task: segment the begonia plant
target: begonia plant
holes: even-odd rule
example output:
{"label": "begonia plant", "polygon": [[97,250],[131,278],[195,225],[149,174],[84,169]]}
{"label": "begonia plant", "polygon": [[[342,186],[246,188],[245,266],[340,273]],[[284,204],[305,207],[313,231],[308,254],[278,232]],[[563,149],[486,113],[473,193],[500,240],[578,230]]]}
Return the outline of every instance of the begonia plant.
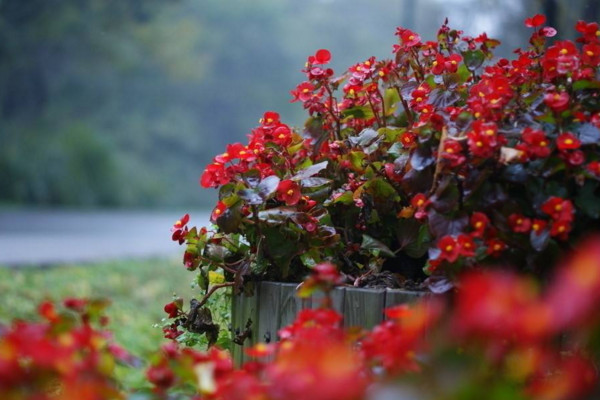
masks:
{"label": "begonia plant", "polygon": [[[314,266],[326,261],[339,267],[346,283],[358,286],[384,284],[389,287],[428,287],[435,290],[452,286],[437,284],[465,270],[503,263],[543,277],[574,241],[600,227],[600,39],[598,23],[577,22],[578,40],[555,40],[556,30],[546,25],[543,15],[525,21],[533,31],[527,49],[517,49],[512,59],[494,57],[493,49],[500,43],[484,34],[472,38],[444,23],[433,41],[426,41],[409,29],[397,28],[392,60],[379,60],[371,56],[338,76],[328,65],[332,56],[325,48],[308,57],[303,73],[307,78],[292,91],[292,101],[301,103],[309,116],[303,130],[296,130],[281,121],[277,112],[266,112],[246,144],[232,143],[207,166],[200,179],[202,187],[219,189],[219,200],[210,217],[215,226],[200,229],[187,227],[187,215],[173,226],[173,240],[187,244],[183,262],[189,270],[198,270],[199,285],[208,290],[208,272],[222,268],[227,281],[219,287],[234,286],[239,293],[246,281],[258,280],[301,281]],[[392,279],[377,280],[382,274]]]}

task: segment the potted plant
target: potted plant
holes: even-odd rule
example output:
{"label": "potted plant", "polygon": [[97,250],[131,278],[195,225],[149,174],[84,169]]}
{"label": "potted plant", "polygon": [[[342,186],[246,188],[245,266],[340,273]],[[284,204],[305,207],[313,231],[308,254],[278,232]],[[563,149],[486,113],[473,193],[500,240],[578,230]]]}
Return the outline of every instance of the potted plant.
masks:
{"label": "potted plant", "polygon": [[[544,26],[545,18],[539,15],[528,19],[525,24],[533,30],[527,50],[516,50],[514,59],[494,58],[493,49],[500,43],[484,34],[471,38],[443,23],[435,41],[425,41],[413,31],[398,27],[393,60],[376,60],[374,56],[352,66],[340,76],[327,66],[332,54],[323,49],[310,56],[303,71],[307,78],[292,91],[293,101],[302,103],[309,116],[302,132],[283,123],[276,112],[266,112],[246,144],[232,143],[204,169],[200,185],[219,189],[219,200],[212,213],[213,228],[188,228],[187,216],[173,226],[173,240],[185,243],[184,266],[198,272],[198,282],[208,295],[195,305],[201,308],[216,289],[234,286],[234,293],[250,292],[258,281],[294,282],[292,286],[263,287],[265,291],[250,309],[262,309],[287,302],[294,287],[316,266],[331,262],[340,269],[346,287],[384,287],[370,300],[365,300],[361,315],[377,315],[371,326],[383,318],[387,288],[402,288],[444,291],[452,287],[452,279],[459,271],[489,265],[505,264],[544,277],[571,242],[600,227],[600,110],[598,68],[600,61],[600,45],[597,24],[580,22],[575,29],[581,34],[576,43],[568,41],[547,42],[557,31]],[[249,336],[248,318],[260,326],[262,319],[249,311],[233,315],[240,340]],[[223,271],[224,282],[208,288],[210,271]],[[272,337],[287,317],[265,322]],[[171,316],[182,322],[181,305],[171,305]],[[253,340],[268,339],[262,330]],[[266,311],[270,316],[279,313],[279,308]]]}

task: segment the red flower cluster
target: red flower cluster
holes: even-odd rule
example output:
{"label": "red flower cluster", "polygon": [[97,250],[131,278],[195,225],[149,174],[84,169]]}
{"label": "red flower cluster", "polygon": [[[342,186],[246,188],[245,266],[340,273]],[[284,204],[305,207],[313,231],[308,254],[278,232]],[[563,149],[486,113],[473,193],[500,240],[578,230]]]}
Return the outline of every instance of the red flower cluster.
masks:
{"label": "red flower cluster", "polygon": [[113,377],[113,365],[116,359],[129,362],[130,356],[123,349],[111,342],[108,332],[96,329],[93,324],[106,322],[105,318],[97,312],[103,307],[100,303],[79,299],[65,299],[64,304],[66,310],[59,310],[54,303],[46,302],[40,304],[38,311],[45,321],[36,323],[30,322],[16,321],[9,327],[0,329],[0,391],[2,399],[11,400],[74,400],[100,400],[124,398]]}
{"label": "red flower cluster", "polygon": [[178,241],[180,245],[185,241],[185,237],[186,237],[188,233],[188,229],[187,224],[189,221],[189,214],[185,214],[180,220],[176,221],[171,229],[172,235],[172,241]]}
{"label": "red flower cluster", "polygon": [[556,236],[561,239],[566,240],[571,229],[571,225],[574,218],[574,207],[570,200],[563,199],[558,197],[550,197],[541,207],[542,212],[551,217],[551,227],[550,232],[551,236]]}
{"label": "red flower cluster", "polygon": [[[471,271],[461,276],[451,300],[432,296],[411,305],[396,306],[385,310],[386,320],[371,330],[342,329],[342,316],[330,308],[306,309],[300,312],[295,322],[279,331],[280,341],[267,344],[259,343],[246,350],[253,359],[236,370],[227,354],[215,348],[206,353],[177,348],[175,344],[166,345],[147,372],[147,376],[160,394],[192,384],[203,399],[249,399],[279,400],[294,398],[362,400],[383,393],[399,395],[409,393],[423,399],[439,398],[440,392],[449,398],[461,398],[461,392],[484,393],[491,384],[517,398],[565,400],[593,398],[600,388],[598,374],[594,365],[594,338],[600,331],[600,313],[596,306],[600,298],[600,237],[585,242],[565,265],[561,266],[543,292],[532,280],[507,271]],[[323,265],[314,273],[329,281],[336,280],[335,266]],[[486,223],[485,217],[478,215],[473,218],[474,223]],[[447,375],[462,372],[456,379],[448,380]]]}

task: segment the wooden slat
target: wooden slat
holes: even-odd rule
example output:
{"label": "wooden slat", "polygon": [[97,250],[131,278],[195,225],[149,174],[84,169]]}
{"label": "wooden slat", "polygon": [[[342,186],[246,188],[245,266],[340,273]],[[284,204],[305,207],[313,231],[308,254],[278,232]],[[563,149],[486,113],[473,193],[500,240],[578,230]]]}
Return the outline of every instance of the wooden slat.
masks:
{"label": "wooden slat", "polygon": [[[277,333],[279,329],[292,323],[302,308],[317,308],[321,306],[323,297],[319,292],[309,299],[299,299],[295,294],[296,284],[291,284],[272,282],[262,282],[257,284],[255,295],[251,297],[243,296],[234,296],[232,303],[232,328],[243,330],[249,317],[253,322],[252,326],[253,334],[251,340],[245,340],[244,349],[260,342],[265,342],[268,337],[272,343],[277,340]],[[400,304],[411,303],[422,297],[425,293],[394,289],[373,289],[345,288],[341,287],[335,289],[331,295],[334,309],[344,315],[344,326],[349,327],[359,326],[366,329],[370,329],[384,320],[383,309],[389,307]],[[233,357],[237,366],[249,359],[244,353],[242,346],[234,345],[233,350]]]}
{"label": "wooden slat", "polygon": [[361,327],[366,329],[370,329],[376,325],[383,321],[383,311],[385,304],[385,299],[386,289],[368,289],[350,288],[345,291],[344,309],[343,313],[344,317],[344,327]]}
{"label": "wooden slat", "polygon": [[299,284],[283,283],[280,287],[280,328],[284,327],[294,322],[298,314],[302,309],[309,308],[311,304],[311,299],[301,299],[296,296],[296,289]]}
{"label": "wooden slat", "polygon": [[[334,310],[341,314],[343,314],[345,294],[346,290],[344,287],[338,287],[333,290],[331,294],[332,306]],[[310,298],[310,308],[316,309],[321,307],[323,302],[324,295],[320,291]]]}
{"label": "wooden slat", "polygon": [[241,364],[249,358],[244,354],[244,349],[252,346],[257,341],[258,317],[258,304],[259,292],[257,289],[252,297],[247,296],[243,294],[232,297],[232,334],[234,338],[237,331],[242,333],[245,329],[248,319],[252,319],[251,331],[252,329],[252,336],[244,341],[243,347],[236,344],[232,344],[232,357],[236,366],[241,366]]}
{"label": "wooden slat", "polygon": [[260,294],[258,304],[258,308],[259,312],[258,317],[258,334],[256,338],[256,342],[275,342],[277,339],[277,332],[280,327],[280,305],[281,283],[273,282],[261,282],[259,285]]}
{"label": "wooden slat", "polygon": [[409,304],[414,302],[418,300],[428,293],[426,292],[409,291],[400,289],[386,289],[385,302],[384,308],[388,308],[394,306],[404,304]]}

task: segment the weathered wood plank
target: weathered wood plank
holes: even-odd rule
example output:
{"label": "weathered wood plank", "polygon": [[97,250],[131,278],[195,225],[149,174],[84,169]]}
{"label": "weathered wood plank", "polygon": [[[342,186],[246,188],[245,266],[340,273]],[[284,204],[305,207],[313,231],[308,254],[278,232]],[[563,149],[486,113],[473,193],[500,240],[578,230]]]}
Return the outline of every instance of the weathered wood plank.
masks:
{"label": "weathered wood plank", "polygon": [[353,288],[345,291],[344,308],[343,307],[344,323],[344,327],[354,327],[359,326],[366,329],[370,329],[383,321],[383,311],[385,304],[386,289],[363,289]]}
{"label": "weathered wood plank", "polygon": [[410,291],[399,289],[386,289],[385,298],[385,303],[384,308],[388,308],[394,306],[404,304],[409,304],[414,302],[420,299],[425,295],[427,295],[427,292]]}
{"label": "weathered wood plank", "polygon": [[296,296],[296,289],[299,284],[289,283],[282,283],[280,291],[280,327],[284,327],[294,322],[298,314],[302,309],[309,308],[311,304],[311,299],[301,299]]}
{"label": "weathered wood plank", "polygon": [[[331,295],[332,305],[333,309],[343,315],[344,306],[344,302],[346,289],[343,287],[337,287],[332,291]],[[323,303],[324,295],[320,292],[319,292],[310,297],[310,308],[316,309],[321,307]]]}
{"label": "weathered wood plank", "polygon": [[281,305],[280,303],[281,289],[282,284],[275,282],[260,282],[259,287],[260,295],[258,301],[258,322],[256,342],[254,343],[260,342],[269,343],[277,341],[277,333],[280,328],[280,315]]}
{"label": "weathered wood plank", "polygon": [[[252,326],[253,333],[251,339],[244,342],[245,349],[259,342],[273,342],[278,340],[277,333],[279,329],[292,323],[303,308],[318,308],[322,306],[324,294],[318,293],[308,299],[299,299],[296,295],[296,284],[292,284],[272,282],[262,282],[257,284],[255,295],[251,297],[245,296],[234,296],[232,303],[232,327],[234,331],[242,332],[249,318],[253,321]],[[383,309],[400,304],[411,303],[422,297],[425,293],[394,289],[367,289],[338,287],[331,294],[333,308],[344,316],[344,326],[348,327],[359,326],[366,329],[370,329],[384,320]],[[244,354],[242,346],[234,345],[233,350],[233,355],[236,365],[240,365],[250,358]]]}
{"label": "weathered wood plank", "polygon": [[232,357],[236,366],[241,366],[241,364],[249,358],[245,354],[244,349],[250,347],[257,342],[258,312],[258,306],[259,290],[255,290],[254,296],[247,296],[243,294],[233,296],[232,301],[232,334],[234,339],[237,334],[244,332],[249,319],[252,322],[250,326],[251,332],[251,336],[244,341],[243,346],[232,344]]}

